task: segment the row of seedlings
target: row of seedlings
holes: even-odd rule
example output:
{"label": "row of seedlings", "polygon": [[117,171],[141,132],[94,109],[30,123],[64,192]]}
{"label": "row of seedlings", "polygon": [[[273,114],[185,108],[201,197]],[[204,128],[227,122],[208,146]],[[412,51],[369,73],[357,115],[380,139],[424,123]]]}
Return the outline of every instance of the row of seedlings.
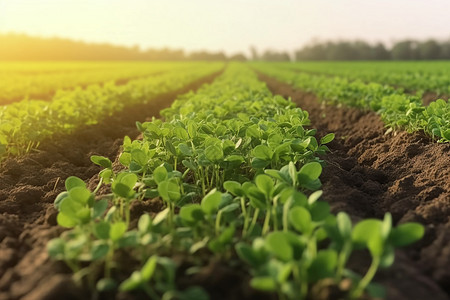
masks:
{"label": "row of seedlings", "polygon": [[[366,291],[379,294],[380,289],[370,282],[379,267],[392,265],[395,247],[406,245],[420,238],[424,231],[422,225],[410,223],[393,227],[390,213],[383,220],[367,219],[353,226],[348,215],[343,212],[333,215],[327,202],[321,201],[320,177],[323,162],[317,156],[329,150],[325,144],[333,139],[333,133],[316,140],[314,129],[306,129],[309,124],[308,113],[281,97],[272,95],[264,84],[245,65],[233,64],[213,83],[182,97],[161,113],[166,119],[136,124],[143,134],[143,139],[131,141],[126,136],[119,159],[121,168],[105,157],[93,156],[91,161],[103,167],[97,188],[92,192],[80,178],[70,177],[66,180],[67,191],[60,194],[55,201],[59,225],[70,229],[48,243],[49,256],[66,262],[72,269],[77,280],[92,288],[92,293],[110,291],[129,292],[138,290],[152,299],[208,299],[208,293],[200,287],[178,288],[177,279],[191,276],[213,261],[233,266],[244,263],[252,288],[277,295],[279,299],[305,299],[326,280],[338,286],[344,279],[353,283],[344,292],[356,300]],[[372,256],[371,266],[362,277],[346,268],[351,252],[358,249],[368,249]],[[157,198],[164,204],[160,212],[142,214],[137,221],[132,218],[131,204],[136,201],[150,201]],[[111,192],[106,194],[98,193],[102,185],[110,186]]]}

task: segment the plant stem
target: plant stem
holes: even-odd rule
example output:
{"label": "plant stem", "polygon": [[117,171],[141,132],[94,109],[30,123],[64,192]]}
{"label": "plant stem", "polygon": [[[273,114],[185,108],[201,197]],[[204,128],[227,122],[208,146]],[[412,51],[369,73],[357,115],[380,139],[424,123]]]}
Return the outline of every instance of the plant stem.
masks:
{"label": "plant stem", "polygon": [[219,236],[220,232],[220,224],[222,213],[224,211],[220,210],[219,211],[217,214],[215,225],[215,235],[218,236]]}
{"label": "plant stem", "polygon": [[282,222],[283,224],[283,231],[286,232],[287,232],[289,228],[288,215],[292,200],[292,198],[290,198],[284,203],[283,210]]}
{"label": "plant stem", "polygon": [[254,214],[253,213],[253,218],[249,229],[248,232],[249,233],[251,234],[253,232],[254,228],[255,225],[259,214],[259,210],[260,209],[256,208]]}
{"label": "plant stem", "polygon": [[271,213],[271,209],[267,209],[263,227],[262,230],[262,234],[263,236],[269,231],[270,227],[270,221]]}
{"label": "plant stem", "polygon": [[348,240],[347,242],[345,242],[343,247],[341,251],[340,252],[338,259],[338,262],[336,274],[336,278],[337,282],[341,281],[342,277],[342,275],[346,262],[348,258],[348,253],[350,252],[351,248],[351,244]]}
{"label": "plant stem", "polygon": [[103,182],[103,178],[101,176],[98,184],[94,190],[93,193],[96,194],[101,186]]}
{"label": "plant stem", "polygon": [[365,275],[359,282],[355,289],[351,292],[350,297],[352,299],[356,299],[360,298],[365,289],[369,283],[370,283],[374,276],[377,270],[380,263],[380,258],[381,257],[377,256],[372,258],[372,262],[366,274]]}
{"label": "plant stem", "polygon": [[244,223],[242,233],[242,237],[245,237],[248,228],[249,220],[247,213],[247,211],[245,205],[245,201],[244,197],[242,197],[240,198],[241,208],[244,218]]}

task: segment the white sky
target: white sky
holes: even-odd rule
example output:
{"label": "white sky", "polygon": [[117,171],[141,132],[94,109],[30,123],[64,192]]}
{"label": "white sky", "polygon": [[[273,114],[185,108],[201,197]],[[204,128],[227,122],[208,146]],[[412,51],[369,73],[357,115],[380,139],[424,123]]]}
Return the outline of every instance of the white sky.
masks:
{"label": "white sky", "polygon": [[224,50],[229,54],[241,51],[247,53],[250,45],[254,45],[260,50],[269,48],[277,50],[293,51],[315,38],[323,40],[330,39],[351,39],[360,38],[370,42],[381,41],[386,43],[405,38],[425,39],[430,37],[440,39],[450,38],[450,0],[280,0],[97,0],[0,0],[0,33],[14,32],[47,37],[56,36],[92,42],[106,42],[125,45],[139,45],[143,48],[154,47],[184,48],[189,51],[202,49],[211,50]]}

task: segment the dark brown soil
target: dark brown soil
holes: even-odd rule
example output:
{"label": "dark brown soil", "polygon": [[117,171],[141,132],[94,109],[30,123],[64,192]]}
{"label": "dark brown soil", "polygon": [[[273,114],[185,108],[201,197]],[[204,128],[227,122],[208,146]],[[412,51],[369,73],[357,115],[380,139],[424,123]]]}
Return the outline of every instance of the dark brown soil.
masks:
{"label": "dark brown soil", "polygon": [[394,266],[380,274],[378,281],[388,286],[389,299],[449,299],[450,283],[450,144],[436,144],[421,134],[408,134],[404,132],[385,135],[386,129],[376,113],[324,105],[312,94],[293,89],[288,85],[261,74],[260,78],[266,82],[273,93],[292,98],[300,107],[310,113],[312,127],[317,128],[319,137],[331,132],[336,134],[335,140],[329,146],[332,153],[323,158],[328,162],[322,175],[324,198],[330,202],[334,211],[346,211],[356,220],[369,217],[381,218],[385,212],[391,212],[396,223],[415,221],[426,225],[426,236],[419,242],[407,248],[399,251]]}
{"label": "dark brown soil", "polygon": [[439,95],[435,93],[431,92],[427,92],[422,96],[422,100],[423,104],[427,106],[428,105],[432,102],[436,101],[438,99],[442,99],[447,100],[449,99],[449,95]]}
{"label": "dark brown soil", "polygon": [[[37,152],[18,158],[10,158],[2,164],[0,172],[0,300],[7,299],[85,299],[71,281],[67,269],[63,264],[49,260],[45,248],[48,241],[61,233],[62,229],[56,225],[56,211],[53,206],[54,199],[64,188],[64,180],[69,176],[77,176],[86,181],[96,179],[99,168],[90,161],[90,155],[104,155],[114,160],[125,135],[135,138],[139,133],[135,125],[135,121],[143,121],[152,116],[159,116],[159,111],[170,105],[177,95],[198,89],[201,85],[211,82],[220,72],[199,80],[180,90],[162,95],[149,103],[130,107],[106,119],[98,125],[87,126],[68,136],[56,136],[50,141],[44,142]],[[142,210],[161,209],[157,204],[139,208]]]}

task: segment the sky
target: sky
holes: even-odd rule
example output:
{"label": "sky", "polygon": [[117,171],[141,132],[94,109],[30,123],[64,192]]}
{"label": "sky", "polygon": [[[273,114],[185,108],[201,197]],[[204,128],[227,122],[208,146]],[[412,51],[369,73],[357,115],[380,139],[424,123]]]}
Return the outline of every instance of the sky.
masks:
{"label": "sky", "polygon": [[217,51],[224,50],[228,55],[240,52],[248,54],[251,45],[261,51],[267,49],[293,51],[314,40],[362,39],[371,42],[381,41],[388,45],[400,39],[411,38],[422,40],[427,38],[450,39],[450,0],[251,0],[41,0],[0,0],[0,33],[14,32],[44,37],[61,37],[92,42],[106,42],[114,44],[130,46],[137,45],[143,48],[182,48],[188,51],[201,50]]}

